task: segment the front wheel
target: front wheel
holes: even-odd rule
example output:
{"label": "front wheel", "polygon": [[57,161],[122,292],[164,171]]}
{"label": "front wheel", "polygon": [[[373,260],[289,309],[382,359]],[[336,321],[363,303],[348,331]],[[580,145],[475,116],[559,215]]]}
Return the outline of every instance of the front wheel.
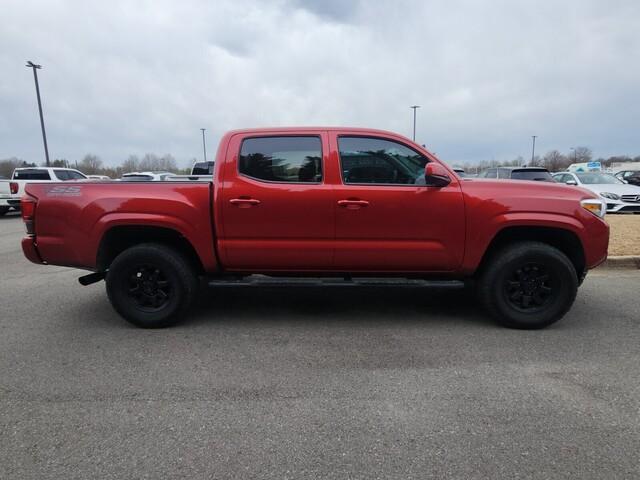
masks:
{"label": "front wheel", "polygon": [[178,322],[194,300],[198,286],[198,280],[195,272],[189,261],[178,251],[163,245],[148,243],[128,248],[117,256],[110,265],[106,278],[106,288],[109,299],[115,310],[130,323],[142,328],[158,328],[170,326]]}
{"label": "front wheel", "polygon": [[478,292],[480,299],[494,318],[501,324],[510,328],[527,329],[536,329],[545,327],[561,319],[571,307],[575,299],[578,286],[578,278],[574,266],[564,253],[549,245],[538,242],[522,242],[505,247],[492,256],[480,279]]}

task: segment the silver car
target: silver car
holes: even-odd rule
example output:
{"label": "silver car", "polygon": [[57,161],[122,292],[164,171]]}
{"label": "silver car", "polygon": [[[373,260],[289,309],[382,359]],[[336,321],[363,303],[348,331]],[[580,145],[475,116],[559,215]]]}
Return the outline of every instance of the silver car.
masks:
{"label": "silver car", "polygon": [[600,172],[562,172],[552,175],[556,182],[583,187],[599,195],[606,202],[607,208],[607,213],[640,213],[640,187],[624,183],[612,175]]}

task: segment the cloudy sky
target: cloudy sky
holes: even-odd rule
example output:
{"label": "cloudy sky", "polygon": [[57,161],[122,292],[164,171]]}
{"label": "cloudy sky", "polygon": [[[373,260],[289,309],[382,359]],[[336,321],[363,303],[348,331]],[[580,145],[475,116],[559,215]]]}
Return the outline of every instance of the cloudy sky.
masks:
{"label": "cloudy sky", "polygon": [[0,159],[15,156],[31,161],[44,160],[32,74],[24,65],[27,59],[45,66],[39,73],[51,157],[74,161],[89,152],[97,154],[108,164],[118,164],[130,154],[171,153],[185,167],[193,157],[201,157],[201,127],[206,127],[210,151],[223,132],[231,128],[278,125],[340,125],[376,127],[411,135],[412,119],[410,105],[419,103],[417,138],[446,161],[506,160],[531,154],[531,135],[538,135],[538,152],[586,144],[599,156],[640,153],[640,2],[636,0],[472,0],[320,1],[302,0],[246,1],[242,0],[64,1],[2,0],[0,11]]}

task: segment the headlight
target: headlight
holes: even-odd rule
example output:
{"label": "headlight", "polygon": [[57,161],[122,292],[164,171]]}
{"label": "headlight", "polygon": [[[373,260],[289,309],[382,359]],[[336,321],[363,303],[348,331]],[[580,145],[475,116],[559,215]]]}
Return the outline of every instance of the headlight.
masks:
{"label": "headlight", "polygon": [[606,204],[601,201],[597,199],[583,199],[580,203],[583,208],[589,211],[595,215],[601,218],[605,216],[606,210]]}
{"label": "headlight", "polygon": [[614,193],[605,192],[601,192],[600,195],[601,196],[608,199],[615,200],[619,200],[620,198],[620,196]]}

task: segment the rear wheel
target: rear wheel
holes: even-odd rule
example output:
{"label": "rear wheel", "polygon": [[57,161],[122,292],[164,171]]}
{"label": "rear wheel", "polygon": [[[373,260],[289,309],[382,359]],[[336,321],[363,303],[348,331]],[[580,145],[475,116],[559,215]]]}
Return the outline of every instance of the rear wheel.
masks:
{"label": "rear wheel", "polygon": [[163,245],[150,243],[133,246],[119,254],[110,265],[106,278],[106,286],[109,299],[116,311],[129,322],[142,328],[158,328],[170,326],[178,322],[192,303],[197,293],[198,281],[195,271],[187,259],[179,252]]}
{"label": "rear wheel", "polygon": [[501,324],[510,328],[531,329],[543,328],[562,318],[571,307],[575,299],[578,286],[578,279],[574,266],[564,253],[549,245],[537,242],[521,242],[506,247],[496,253],[490,260],[481,277],[479,284],[479,297],[493,317]]}
{"label": "rear wheel", "polygon": [[10,207],[7,207],[3,206],[1,207],[0,208],[0,216],[3,216],[9,211]]}

